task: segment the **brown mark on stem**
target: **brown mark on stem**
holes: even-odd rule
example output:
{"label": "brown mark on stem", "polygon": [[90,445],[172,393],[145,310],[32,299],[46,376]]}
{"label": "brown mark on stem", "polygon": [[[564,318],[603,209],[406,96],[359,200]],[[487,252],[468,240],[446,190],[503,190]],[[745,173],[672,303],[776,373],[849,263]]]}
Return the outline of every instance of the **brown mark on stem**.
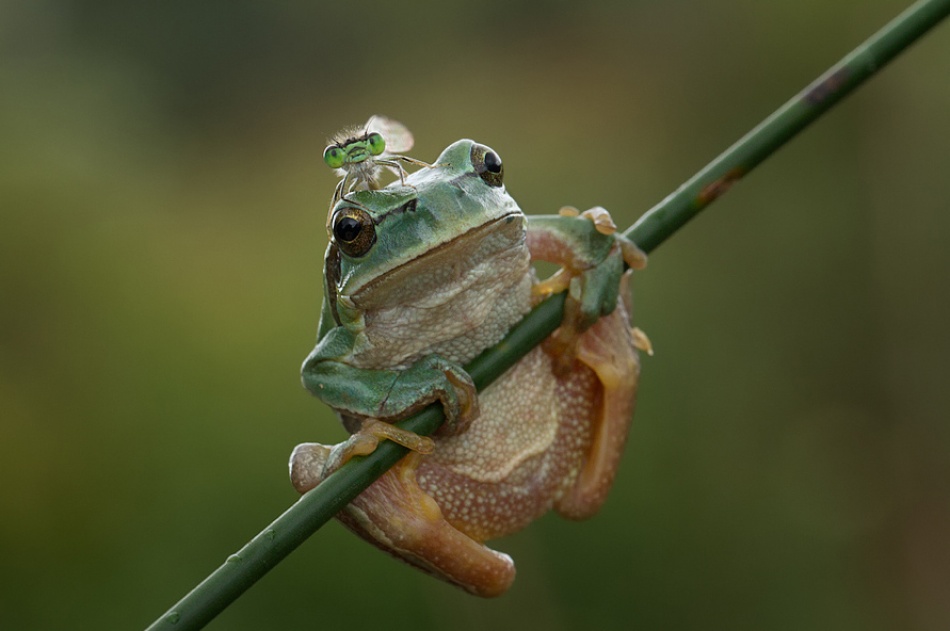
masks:
{"label": "brown mark on stem", "polygon": [[845,67],[840,69],[824,78],[819,80],[807,89],[803,99],[807,103],[813,105],[819,105],[829,97],[841,90],[846,84],[850,74],[849,70]]}
{"label": "brown mark on stem", "polygon": [[726,192],[731,186],[735,182],[743,177],[745,173],[745,169],[741,167],[737,167],[730,170],[721,177],[705,186],[699,193],[696,199],[697,206],[700,208],[704,207]]}

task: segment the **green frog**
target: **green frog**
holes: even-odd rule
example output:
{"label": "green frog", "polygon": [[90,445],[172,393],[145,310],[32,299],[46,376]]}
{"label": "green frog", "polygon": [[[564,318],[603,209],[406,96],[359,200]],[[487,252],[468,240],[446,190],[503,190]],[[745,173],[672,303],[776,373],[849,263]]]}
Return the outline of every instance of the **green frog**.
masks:
{"label": "green frog", "polygon": [[[564,209],[557,215],[526,217],[504,186],[504,165],[496,152],[469,139],[450,144],[433,164],[383,189],[348,193],[329,210],[330,242],[325,257],[324,298],[316,346],[302,365],[304,387],[336,410],[351,437],[335,447],[308,442],[295,448],[290,461],[292,483],[303,494],[353,456],[371,453],[381,439],[392,440],[410,448],[410,452],[337,516],[349,529],[400,559],[477,595],[496,596],[507,590],[516,575],[512,559],[483,543],[519,530],[551,509],[570,519],[588,518],[600,508],[612,483],[632,418],[639,371],[638,349],[649,350],[645,336],[630,326],[625,266],[643,268],[646,256],[619,233],[605,209]],[[562,289],[568,292],[561,328],[479,394],[462,366],[496,343],[541,299]],[[443,408],[446,421],[432,437],[420,436],[391,424],[436,401]],[[539,282],[531,264],[538,259],[562,266],[551,278]]]}

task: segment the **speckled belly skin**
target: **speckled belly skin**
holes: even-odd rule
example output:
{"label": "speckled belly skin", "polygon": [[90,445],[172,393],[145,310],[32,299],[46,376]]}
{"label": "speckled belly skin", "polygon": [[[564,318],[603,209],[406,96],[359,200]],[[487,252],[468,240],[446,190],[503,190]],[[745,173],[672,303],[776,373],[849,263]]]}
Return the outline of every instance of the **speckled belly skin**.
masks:
{"label": "speckled belly skin", "polygon": [[[436,500],[448,522],[477,541],[493,539],[518,531],[552,508],[575,482],[591,443],[594,417],[601,403],[599,396],[589,396],[597,390],[595,373],[582,364],[560,381],[544,378],[552,373],[551,358],[538,347],[499,380],[480,395],[481,414],[464,435],[438,439],[436,452],[420,461],[416,474],[420,487]],[[487,451],[479,445],[493,445]]]}

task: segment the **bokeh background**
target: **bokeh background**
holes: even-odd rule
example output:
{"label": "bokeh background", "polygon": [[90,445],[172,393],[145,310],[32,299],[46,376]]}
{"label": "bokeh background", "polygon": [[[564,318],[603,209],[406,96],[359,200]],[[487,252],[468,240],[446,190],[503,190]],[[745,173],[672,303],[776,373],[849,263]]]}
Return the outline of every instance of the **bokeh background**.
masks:
{"label": "bokeh background", "polygon": [[[0,3],[0,627],[7,629],[138,628],[146,626],[296,499],[286,474],[286,458],[297,441],[335,442],[345,435],[331,414],[299,386],[298,366],[312,346],[318,317],[325,211],[335,180],[320,158],[328,135],[380,112],[408,124],[417,137],[412,155],[428,161],[459,136],[493,146],[505,160],[507,187],[529,214],[603,204],[625,226],[907,5],[904,0],[543,2],[138,3],[42,1]],[[520,574],[511,593],[495,601],[476,600],[398,563],[330,523],[210,625],[214,629],[370,627],[426,629],[944,629],[950,626],[950,340],[950,27],[944,24],[653,253],[649,269],[636,278],[636,320],[656,344],[657,356],[645,360],[638,413],[616,486],[600,516],[575,524],[552,515],[496,545],[515,557]]]}

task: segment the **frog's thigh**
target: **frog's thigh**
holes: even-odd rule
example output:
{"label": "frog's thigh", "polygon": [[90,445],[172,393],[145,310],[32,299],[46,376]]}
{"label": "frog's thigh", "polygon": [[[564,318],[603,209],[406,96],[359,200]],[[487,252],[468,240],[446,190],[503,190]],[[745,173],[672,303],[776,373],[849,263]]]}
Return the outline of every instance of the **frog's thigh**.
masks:
{"label": "frog's thigh", "polygon": [[508,589],[515,577],[514,564],[509,556],[492,550],[457,530],[445,520],[437,503],[418,486],[415,473],[419,456],[410,454],[380,478],[337,516],[349,528],[378,547],[427,572],[454,584],[476,595],[488,597],[499,595]]}
{"label": "frog's thigh", "polygon": [[602,504],[612,484],[628,433],[634,407],[639,368],[639,364],[629,327],[627,312],[621,300],[613,314],[600,319],[581,336],[577,358],[593,370],[602,388],[602,404],[600,409],[595,411],[592,421],[592,443],[576,482],[557,503],[555,507],[560,514],[573,519],[583,519],[595,514]]}

